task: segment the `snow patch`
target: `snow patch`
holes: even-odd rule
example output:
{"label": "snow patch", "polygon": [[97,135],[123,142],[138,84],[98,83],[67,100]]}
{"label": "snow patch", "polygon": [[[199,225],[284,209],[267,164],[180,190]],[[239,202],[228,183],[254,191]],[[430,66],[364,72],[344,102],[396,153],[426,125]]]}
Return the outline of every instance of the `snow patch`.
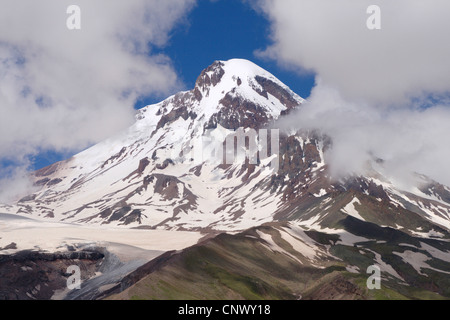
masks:
{"label": "snow patch", "polygon": [[342,211],[347,214],[360,220],[364,221],[366,220],[362,217],[360,215],[355,206],[355,204],[361,205],[361,204],[358,198],[354,197],[352,201],[343,208]]}
{"label": "snow patch", "polygon": [[288,252],[282,248],[274,242],[272,236],[268,234],[266,234],[258,230],[256,230],[257,233],[259,237],[267,243],[267,247],[273,252],[278,252],[287,256],[301,264],[303,264],[299,259]]}
{"label": "snow patch", "polygon": [[450,272],[445,271],[433,268],[425,262],[431,259],[428,256],[424,254],[419,252],[415,252],[407,250],[402,253],[396,252],[392,252],[395,254],[401,257],[404,261],[412,266],[420,275],[427,276],[429,276],[424,273],[422,273],[422,269],[429,269],[442,273],[450,274]]}
{"label": "snow patch", "polygon": [[324,189],[323,188],[317,193],[312,195],[316,197],[321,197],[327,194],[327,193],[326,189]]}

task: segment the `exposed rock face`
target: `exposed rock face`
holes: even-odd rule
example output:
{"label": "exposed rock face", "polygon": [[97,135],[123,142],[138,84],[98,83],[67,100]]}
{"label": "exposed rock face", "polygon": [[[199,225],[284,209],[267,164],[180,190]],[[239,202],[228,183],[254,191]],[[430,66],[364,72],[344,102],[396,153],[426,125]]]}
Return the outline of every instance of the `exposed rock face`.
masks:
{"label": "exposed rock face", "polygon": [[79,251],[74,251],[51,253],[32,251],[22,251],[12,255],[0,255],[0,300],[48,300],[54,295],[56,291],[65,289],[67,285],[67,280],[70,275],[66,273],[69,266],[74,265],[80,267],[81,274],[81,281],[94,276],[104,256],[101,252]]}
{"label": "exposed rock face", "polygon": [[36,171],[34,174],[37,177],[46,177],[51,175],[55,173],[61,166],[64,162],[59,162],[54,164],[53,164],[41,169]]}
{"label": "exposed rock face", "polygon": [[169,165],[174,165],[174,164],[173,160],[169,159],[166,159],[162,164],[158,164],[156,165],[156,169],[162,170],[166,169]]}
{"label": "exposed rock face", "polygon": [[148,158],[143,158],[145,159],[141,159],[137,171],[138,174],[142,174],[147,166],[150,164],[150,160],[149,162]]}
{"label": "exposed rock face", "polygon": [[235,130],[239,128],[251,128],[256,129],[263,127],[269,123],[269,120],[273,120],[264,109],[256,104],[232,93],[228,93],[220,102],[221,106],[222,106],[220,111],[212,116],[204,129],[216,129],[218,124],[225,128]]}
{"label": "exposed rock face", "polygon": [[261,86],[263,88],[263,92],[258,90],[256,91],[267,99],[269,94],[273,95],[276,98],[287,107],[287,111],[293,109],[299,106],[298,100],[294,99],[291,93],[277,84],[271,80],[260,76],[256,76],[255,79]]}
{"label": "exposed rock face", "polygon": [[13,242],[8,245],[2,248],[3,247],[0,247],[0,251],[12,249],[17,249],[17,244]]}
{"label": "exposed rock face", "polygon": [[103,254],[99,252],[93,251],[77,251],[59,252],[51,253],[36,251],[31,251],[27,250],[18,252],[12,255],[0,255],[0,263],[10,262],[11,261],[15,262],[34,261],[44,261],[67,260],[73,260],[77,259],[86,260],[98,260],[103,258]]}
{"label": "exposed rock face", "polygon": [[107,160],[103,163],[102,168],[103,168],[110,163],[114,162],[116,160],[121,158],[126,152],[126,147],[123,147],[118,153],[112,156]]}
{"label": "exposed rock face", "polygon": [[129,206],[125,206],[121,208],[112,213],[108,220],[109,222],[116,221],[122,221],[127,213],[131,211],[131,207]]}
{"label": "exposed rock face", "polygon": [[425,194],[431,196],[435,196],[439,199],[441,199],[446,202],[450,202],[450,192],[448,188],[441,184],[433,181],[431,181],[425,177],[422,178],[425,180],[423,184],[420,188],[421,191]]}
{"label": "exposed rock face", "polygon": [[24,197],[18,201],[19,203],[24,202],[32,201],[36,199],[36,194],[31,194],[33,195],[29,195]]}
{"label": "exposed rock face", "polygon": [[[180,94],[175,96],[173,102],[176,108],[169,112],[163,114],[160,121],[158,122],[157,129],[163,128],[167,125],[169,125],[179,119],[188,120],[188,119],[195,120],[197,116],[195,112],[188,111],[189,102],[190,103],[195,95],[195,94],[189,92],[189,93]],[[164,111],[164,106],[162,106],[159,112],[163,113]]]}
{"label": "exposed rock face", "polygon": [[221,80],[225,73],[224,66],[224,62],[216,61],[206,69],[202,71],[200,75],[197,79],[195,87],[199,89],[200,91],[205,92],[208,96],[210,88],[216,86]]}

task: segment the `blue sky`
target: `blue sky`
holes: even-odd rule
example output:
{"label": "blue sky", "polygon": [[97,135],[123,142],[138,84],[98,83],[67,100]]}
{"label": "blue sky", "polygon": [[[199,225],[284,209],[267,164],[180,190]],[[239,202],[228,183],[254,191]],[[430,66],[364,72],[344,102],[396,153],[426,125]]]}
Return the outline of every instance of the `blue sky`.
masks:
{"label": "blue sky", "polygon": [[[305,75],[301,76],[296,73],[280,68],[274,61],[267,59],[260,59],[254,54],[255,50],[266,48],[270,43],[270,24],[263,15],[258,13],[248,4],[240,0],[221,0],[217,1],[201,0],[188,17],[188,21],[174,30],[169,45],[160,51],[171,58],[177,72],[187,89],[193,88],[196,79],[202,70],[217,60],[228,60],[234,58],[241,58],[250,60],[272,73],[302,97],[308,97],[315,80],[313,75]],[[152,103],[159,102],[161,97],[155,97],[140,100],[135,107],[139,108]]]}
{"label": "blue sky", "polygon": [[[255,11],[249,4],[239,0],[222,0],[216,1],[200,0],[184,22],[179,25],[172,33],[169,43],[162,48],[152,48],[152,53],[159,52],[168,56],[172,61],[175,69],[186,90],[193,88],[196,80],[200,72],[216,60],[226,60],[234,58],[241,58],[251,60],[274,75],[291,88],[295,92],[304,98],[308,97],[314,84],[314,75],[301,75],[280,67],[272,60],[258,58],[255,54],[255,50],[264,49],[271,44],[270,37],[270,24],[262,14]],[[49,150],[47,150],[31,158],[33,162],[33,170],[39,169],[58,161],[71,156],[71,154],[62,154]],[[159,102],[166,97],[160,96],[150,96],[140,98],[135,106],[135,110],[147,105]]]}

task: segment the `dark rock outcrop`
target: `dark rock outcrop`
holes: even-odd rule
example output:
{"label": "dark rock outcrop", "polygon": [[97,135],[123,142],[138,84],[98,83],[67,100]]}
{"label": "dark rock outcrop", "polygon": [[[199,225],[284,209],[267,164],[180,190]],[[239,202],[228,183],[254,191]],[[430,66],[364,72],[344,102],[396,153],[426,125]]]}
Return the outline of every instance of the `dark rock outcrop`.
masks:
{"label": "dark rock outcrop", "polygon": [[80,268],[80,275],[82,280],[93,277],[98,269],[99,264],[102,260],[104,256],[101,252],[95,251],[72,251],[51,253],[26,250],[12,255],[0,255],[0,300],[48,300],[54,295],[56,291],[65,289],[67,285],[67,280],[70,275],[67,272],[69,266],[75,265]]}

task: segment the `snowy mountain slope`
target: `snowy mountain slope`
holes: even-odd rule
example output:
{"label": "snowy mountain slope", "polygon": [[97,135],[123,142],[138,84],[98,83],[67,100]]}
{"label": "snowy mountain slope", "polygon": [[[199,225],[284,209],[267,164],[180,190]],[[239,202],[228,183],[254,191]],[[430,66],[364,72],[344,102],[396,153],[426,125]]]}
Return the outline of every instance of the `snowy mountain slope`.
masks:
{"label": "snowy mountain slope", "polygon": [[[214,226],[221,229],[249,227],[248,220],[260,223],[270,220],[278,202],[276,195],[263,195],[252,188],[269,176],[271,172],[262,166],[256,167],[246,181],[242,181],[243,172],[238,165],[223,168],[208,164],[208,156],[202,161],[193,161],[188,157],[195,144],[206,134],[224,137],[238,127],[257,128],[277,118],[284,112],[301,105],[303,99],[299,97],[272,75],[248,61],[235,59],[225,62],[218,61],[202,72],[193,90],[179,93],[156,105],[149,106],[139,111],[136,122],[128,131],[101,143],[69,159],[38,171],[34,174],[35,182],[41,189],[6,211],[63,221],[86,223],[107,223],[113,225],[143,225],[147,227],[186,228],[205,228]],[[260,205],[255,205],[252,199],[258,197]],[[188,156],[180,158],[182,153]]]}
{"label": "snowy mountain slope", "polygon": [[[68,159],[32,173],[36,191],[12,204],[0,205],[0,212],[25,216],[46,222],[64,222],[76,235],[80,226],[99,231],[118,229],[130,232],[145,232],[149,229],[194,231],[196,236],[216,237],[211,241],[183,251],[173,259],[171,254],[161,256],[178,272],[185,273],[178,260],[200,249],[194,256],[201,261],[211,259],[202,249],[212,243],[230,253],[234,247],[243,251],[231,254],[232,261],[255,266],[261,272],[254,277],[228,264],[224,272],[241,275],[243,283],[251,277],[258,285],[268,274],[263,267],[274,265],[298,272],[311,272],[311,279],[326,283],[330,276],[337,287],[345,286],[341,297],[367,296],[350,277],[361,278],[366,276],[364,268],[373,263],[381,266],[390,290],[396,290],[406,297],[418,297],[407,289],[417,278],[426,295],[429,290],[450,297],[447,289],[450,229],[450,188],[415,173],[410,185],[404,186],[384,173],[382,160],[377,159],[367,164],[367,172],[361,176],[349,176],[338,181],[331,179],[326,154],[333,145],[332,139],[317,131],[300,130],[293,132],[263,131],[279,119],[306,102],[272,75],[249,61],[234,59],[229,61],[217,61],[201,72],[192,90],[178,93],[157,104],[138,110],[135,124],[127,130]],[[301,277],[286,281],[283,271],[263,295],[296,299],[300,293],[294,290],[279,290],[278,284],[293,286],[301,284],[303,297],[321,297],[329,287],[311,283]],[[14,241],[17,234],[11,232],[0,241],[0,252]],[[242,156],[243,150],[255,144],[260,154],[250,153],[248,158]],[[243,142],[223,151],[224,144],[235,140]],[[221,280],[221,275],[213,272],[208,280]],[[237,291],[235,297],[246,297],[247,292]],[[232,162],[222,161],[235,153]],[[441,285],[433,288],[436,278]]]}
{"label": "snowy mountain slope", "polygon": [[[272,75],[249,61],[234,59],[229,61],[217,61],[200,73],[194,89],[176,94],[156,105],[147,106],[138,112],[135,124],[126,131],[86,150],[70,159],[50,166],[34,173],[35,183],[39,190],[10,206],[0,208],[4,213],[16,213],[50,220],[86,224],[186,230],[233,231],[242,230],[275,220],[294,220],[318,228],[339,228],[339,221],[348,216],[390,227],[404,229],[411,234],[423,234],[433,237],[447,237],[450,229],[450,189],[421,176],[417,176],[417,184],[406,189],[382,174],[382,162],[374,161],[364,177],[349,177],[343,181],[331,181],[324,155],[333,143],[328,137],[317,132],[300,131],[293,133],[280,135],[278,156],[258,157],[256,164],[242,158],[236,159],[232,164],[224,165],[213,152],[218,148],[211,141],[222,143],[228,137],[239,132],[240,128],[257,132],[305,102]],[[277,168],[270,166],[271,161],[277,161]],[[277,149],[270,142],[267,149]]]}

